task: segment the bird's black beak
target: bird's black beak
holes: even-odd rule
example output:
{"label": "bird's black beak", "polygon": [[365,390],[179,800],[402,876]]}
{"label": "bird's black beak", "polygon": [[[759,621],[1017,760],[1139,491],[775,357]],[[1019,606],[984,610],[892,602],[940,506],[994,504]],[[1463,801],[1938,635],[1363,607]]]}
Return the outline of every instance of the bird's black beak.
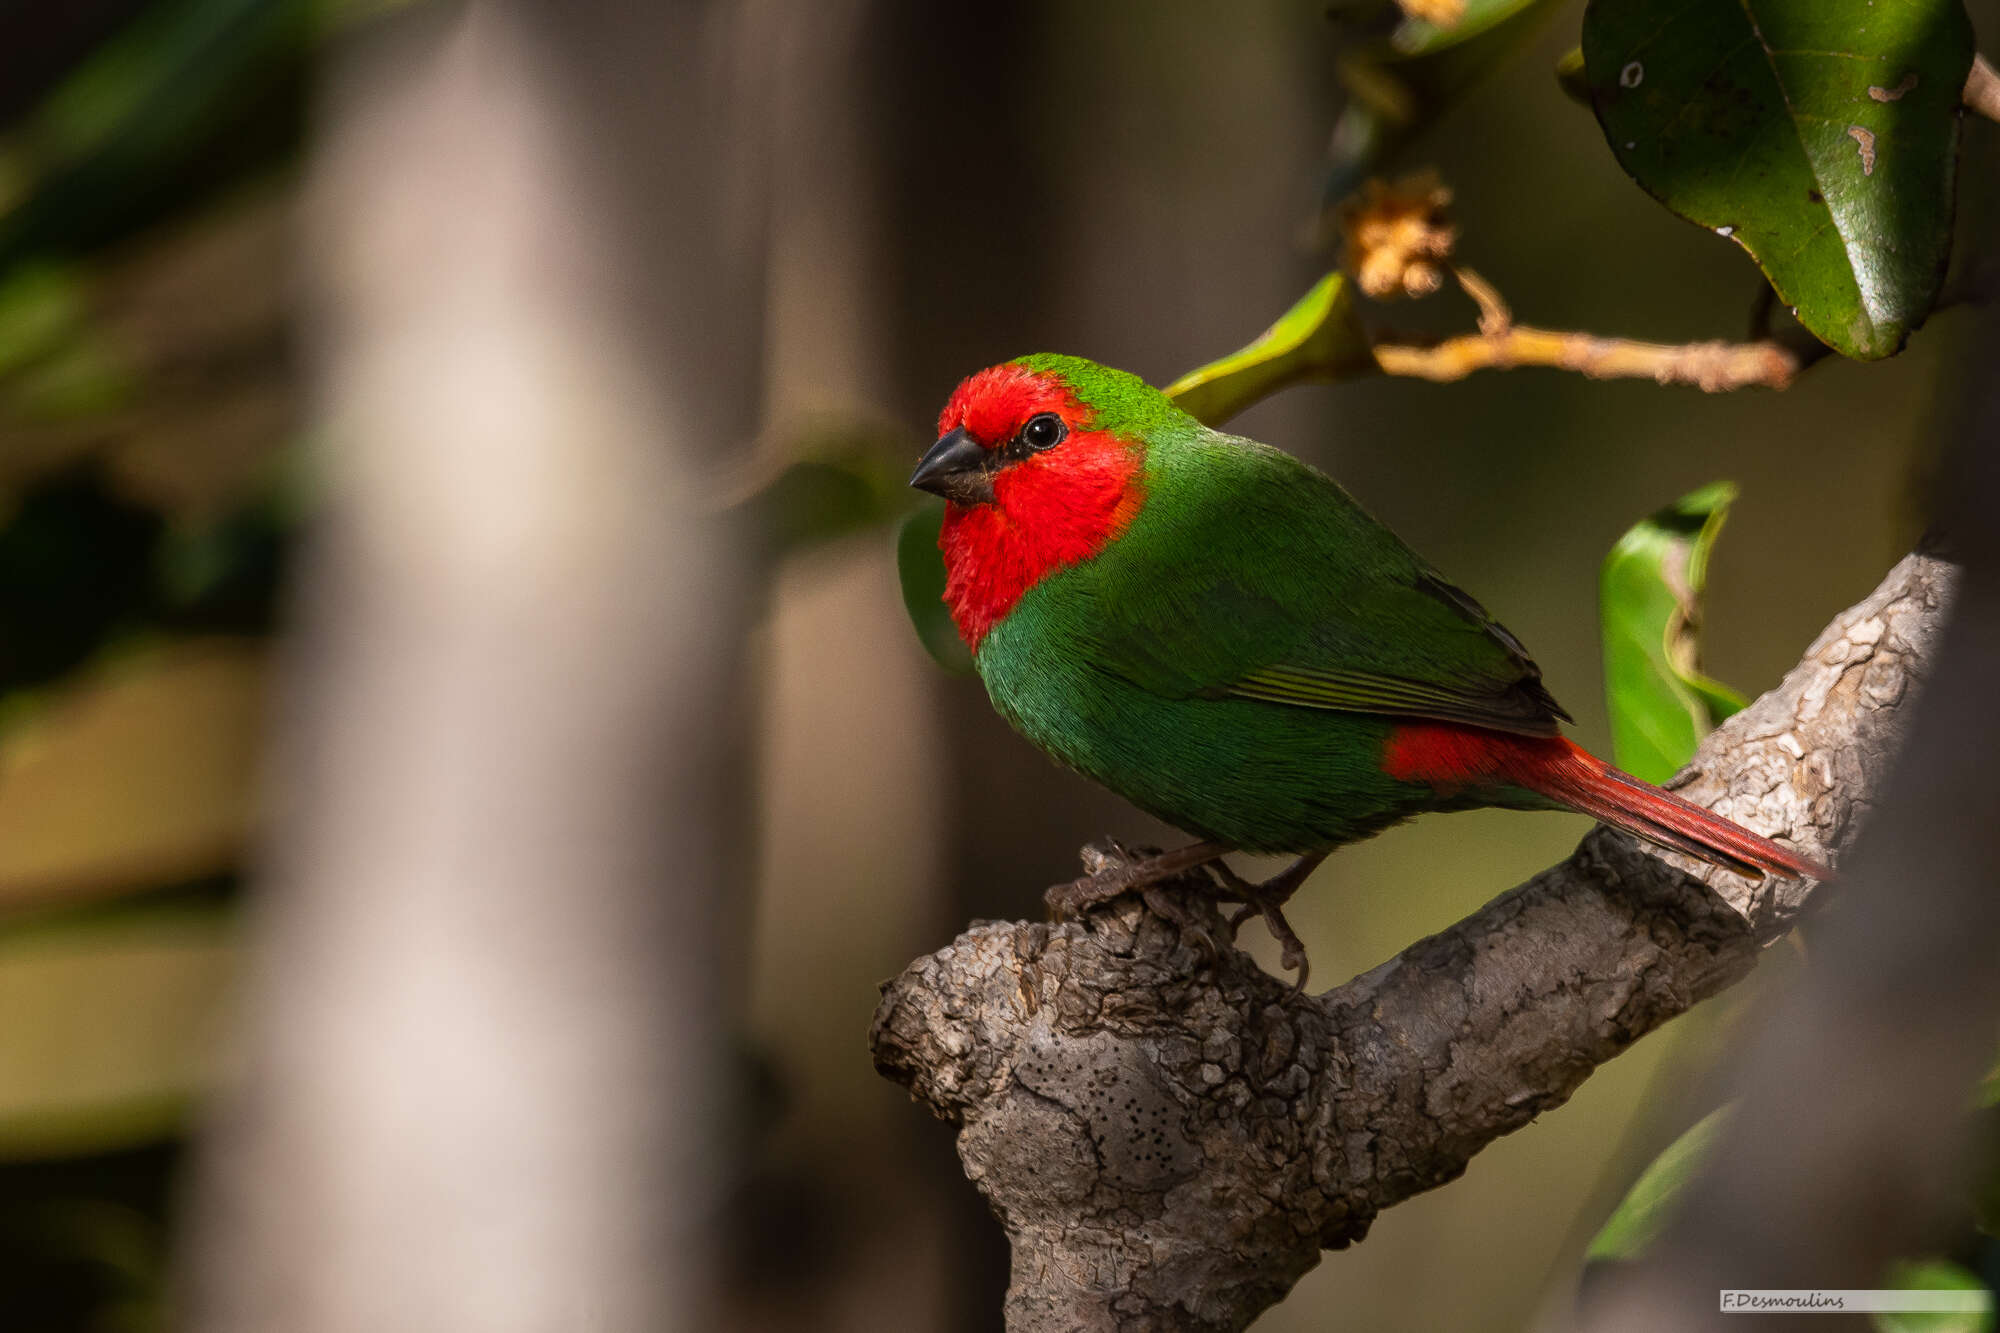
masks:
{"label": "bird's black beak", "polygon": [[910,485],[966,506],[994,501],[994,491],[990,469],[995,457],[960,427],[944,435],[924,454],[910,480]]}

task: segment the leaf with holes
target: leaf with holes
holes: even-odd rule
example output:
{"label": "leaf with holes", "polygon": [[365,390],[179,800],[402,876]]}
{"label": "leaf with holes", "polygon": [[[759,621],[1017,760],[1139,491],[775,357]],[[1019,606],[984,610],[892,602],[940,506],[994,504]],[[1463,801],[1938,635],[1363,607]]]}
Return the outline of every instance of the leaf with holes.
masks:
{"label": "leaf with holes", "polygon": [[1844,355],[1871,360],[1896,353],[1936,300],[1949,256],[1962,89],[1973,58],[1973,34],[1959,0],[1594,0],[1583,18],[1582,49],[1593,108],[1622,168],[1674,213],[1732,239],[1751,255],[1810,332]]}

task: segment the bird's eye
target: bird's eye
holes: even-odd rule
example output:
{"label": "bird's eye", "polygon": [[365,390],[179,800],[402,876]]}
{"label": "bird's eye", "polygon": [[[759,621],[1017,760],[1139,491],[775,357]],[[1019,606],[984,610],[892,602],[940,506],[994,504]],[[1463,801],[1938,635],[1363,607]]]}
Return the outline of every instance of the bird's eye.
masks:
{"label": "bird's eye", "polygon": [[1029,449],[1039,451],[1051,448],[1058,444],[1066,437],[1067,429],[1062,420],[1054,413],[1043,413],[1030,418],[1021,429],[1020,438]]}

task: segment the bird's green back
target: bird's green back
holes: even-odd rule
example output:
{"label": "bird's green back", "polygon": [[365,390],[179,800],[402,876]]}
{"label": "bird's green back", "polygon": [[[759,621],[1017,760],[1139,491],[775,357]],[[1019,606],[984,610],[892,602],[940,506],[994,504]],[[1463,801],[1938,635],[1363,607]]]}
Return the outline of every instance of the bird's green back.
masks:
{"label": "bird's green back", "polygon": [[1463,721],[1528,734],[1554,734],[1561,711],[1539,683],[1539,672],[1516,641],[1471,598],[1448,583],[1327,476],[1275,448],[1207,429],[1135,377],[1071,357],[1027,358],[1029,367],[1060,372],[1095,413],[1094,427],[1145,442],[1145,499],[1127,530],[1094,558],[1053,574],[1021,601],[1013,615],[1051,621],[1046,628],[1093,663],[1165,698],[1248,696],[1278,705]]}

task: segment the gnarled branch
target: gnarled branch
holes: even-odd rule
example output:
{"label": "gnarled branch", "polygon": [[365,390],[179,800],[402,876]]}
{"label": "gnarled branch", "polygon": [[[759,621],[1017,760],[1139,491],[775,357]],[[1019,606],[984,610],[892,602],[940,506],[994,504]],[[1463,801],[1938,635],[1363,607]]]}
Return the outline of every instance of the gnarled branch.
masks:
{"label": "gnarled branch", "polygon": [[[938,1114],[961,1124],[960,1157],[1006,1227],[1015,1252],[1007,1315],[1011,1330],[1238,1330],[1282,1296],[1326,1249],[1359,1241],[1379,1211],[1456,1177],[1486,1144],[1566,1100],[1597,1065],[1749,971],[1761,947],[1783,935],[1810,900],[1812,884],[1749,881],[1597,828],[1571,857],[1364,975],[1318,997],[1298,995],[1235,950],[1212,957],[1200,935],[1123,901],[1071,924],[981,923],[889,984],[871,1035],[877,1065]],[[1868,598],[1836,619],[1782,683],[1711,735],[1676,786],[1691,799],[1823,857],[1847,843],[1887,770],[1955,577],[1950,565],[1912,555]],[[1192,884],[1176,891],[1191,920],[1225,938],[1209,896]]]}

